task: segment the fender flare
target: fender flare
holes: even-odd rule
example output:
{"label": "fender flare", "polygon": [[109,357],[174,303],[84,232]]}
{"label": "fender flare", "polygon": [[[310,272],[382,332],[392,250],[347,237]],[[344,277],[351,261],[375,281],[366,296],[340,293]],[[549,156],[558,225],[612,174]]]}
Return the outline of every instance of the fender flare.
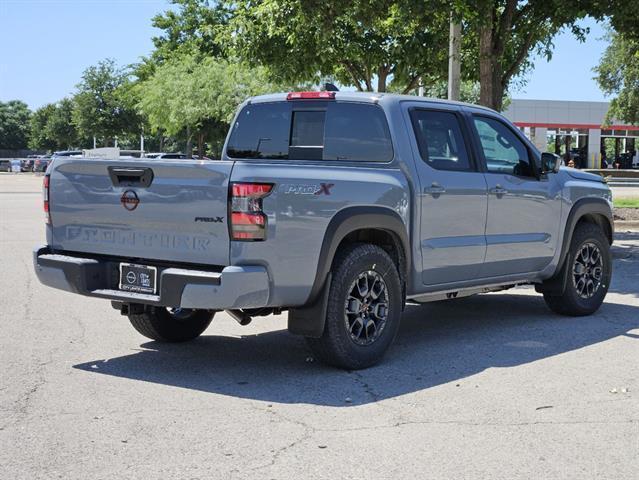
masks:
{"label": "fender flare", "polygon": [[308,300],[304,306],[290,309],[289,313],[288,328],[291,333],[317,338],[321,336],[323,332],[331,278],[331,266],[338,248],[340,244],[348,234],[358,230],[367,229],[377,229],[387,231],[395,237],[403,251],[401,252],[403,257],[400,261],[400,278],[406,282],[408,265],[410,265],[410,244],[406,226],[397,212],[386,207],[362,206],[344,208],[336,213],[330,221],[326,229],[319,256],[315,277]]}
{"label": "fender flare", "polygon": [[572,207],[569,213],[566,224],[563,237],[560,259],[558,263],[558,269],[562,266],[567,254],[576,225],[583,216],[588,214],[599,215],[606,219],[609,230],[605,230],[604,232],[608,238],[609,243],[612,244],[614,232],[614,224],[612,211],[608,203],[603,198],[583,198],[576,202]]}

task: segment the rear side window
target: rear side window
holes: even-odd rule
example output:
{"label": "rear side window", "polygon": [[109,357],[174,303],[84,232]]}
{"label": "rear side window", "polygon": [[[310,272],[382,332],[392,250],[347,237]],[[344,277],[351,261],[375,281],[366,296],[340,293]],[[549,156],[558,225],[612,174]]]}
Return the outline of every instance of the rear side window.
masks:
{"label": "rear side window", "polygon": [[458,118],[454,113],[448,112],[416,109],[411,112],[411,118],[421,157],[427,164],[436,169],[443,170],[466,171],[472,169]]}
{"label": "rear side window", "polygon": [[233,128],[227,149],[227,156],[237,158],[250,158],[372,162],[390,162],[393,157],[392,144],[386,118],[381,108],[375,105],[366,104],[312,101],[314,102],[283,102],[264,104],[248,105],[241,111]]}
{"label": "rear side window", "polygon": [[393,155],[392,144],[385,115],[380,107],[374,105],[364,104],[335,103],[331,105],[327,112],[325,131],[325,143],[323,159],[330,160],[388,162],[392,160]]}

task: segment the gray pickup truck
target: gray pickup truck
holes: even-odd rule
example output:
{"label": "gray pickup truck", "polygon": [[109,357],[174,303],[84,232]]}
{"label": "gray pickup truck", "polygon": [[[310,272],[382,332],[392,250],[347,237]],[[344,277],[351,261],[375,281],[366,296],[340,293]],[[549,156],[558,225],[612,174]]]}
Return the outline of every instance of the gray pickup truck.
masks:
{"label": "gray pickup truck", "polygon": [[241,104],[228,135],[221,160],[136,159],[116,161],[88,158],[56,159],[43,178],[47,244],[34,250],[34,267],[41,282],[54,288],[110,300],[141,334],[155,340],[176,342],[194,339],[206,329],[217,311],[225,310],[243,325],[255,317],[288,310],[288,330],[305,337],[314,354],[325,362],[348,369],[364,368],[379,362],[397,334],[404,304],[449,299],[533,283],[553,312],[569,315],[590,315],[601,306],[611,281],[613,228],[610,188],[598,176],[559,166],[559,157],[538,151],[517,128],[492,110],[472,105],[390,94],[337,92],[297,92],[252,98]]}

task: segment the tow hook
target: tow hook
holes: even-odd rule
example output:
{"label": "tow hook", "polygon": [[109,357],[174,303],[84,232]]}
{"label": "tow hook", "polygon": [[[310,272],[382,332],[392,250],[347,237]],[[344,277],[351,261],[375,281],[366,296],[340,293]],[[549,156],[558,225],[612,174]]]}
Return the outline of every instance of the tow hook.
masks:
{"label": "tow hook", "polygon": [[246,313],[241,310],[225,310],[225,312],[235,319],[240,325],[245,326],[250,324],[252,320],[252,317]]}

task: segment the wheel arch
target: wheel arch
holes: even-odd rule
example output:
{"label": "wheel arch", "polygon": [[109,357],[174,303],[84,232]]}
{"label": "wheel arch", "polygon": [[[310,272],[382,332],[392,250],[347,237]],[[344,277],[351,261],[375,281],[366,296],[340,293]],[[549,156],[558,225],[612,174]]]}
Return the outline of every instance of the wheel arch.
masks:
{"label": "wheel arch", "polygon": [[288,327],[292,333],[313,337],[320,337],[324,328],[326,305],[328,300],[327,293],[330,286],[332,266],[337,252],[341,246],[349,243],[362,242],[375,244],[387,251],[398,267],[402,289],[402,294],[405,298],[408,270],[411,260],[410,244],[406,226],[399,214],[390,208],[378,206],[346,207],[334,215],[326,229],[319,255],[315,278],[306,304],[302,307],[290,309]]}
{"label": "wheel arch", "polygon": [[610,205],[602,198],[585,198],[576,202],[572,207],[568,215],[562,243],[561,255],[559,265],[563,264],[565,258],[575,229],[579,223],[586,222],[595,224],[601,227],[607,237],[609,244],[613,244],[614,224],[612,212]]}
{"label": "wheel arch", "polygon": [[402,282],[406,282],[408,266],[410,262],[410,246],[406,226],[399,215],[394,211],[386,207],[348,207],[338,212],[331,220],[325,232],[319,257],[316,275],[309,297],[309,301],[315,300],[320,292],[331,269],[337,252],[341,246],[347,243],[359,242],[376,244],[385,249],[396,263]]}
{"label": "wheel arch", "polygon": [[614,228],[614,224],[611,207],[603,198],[585,198],[576,202],[572,207],[568,215],[562,241],[561,252],[557,267],[556,272],[561,269],[568,253],[573,235],[576,228],[580,223],[592,223],[601,227],[608,240],[609,244],[613,244]]}

